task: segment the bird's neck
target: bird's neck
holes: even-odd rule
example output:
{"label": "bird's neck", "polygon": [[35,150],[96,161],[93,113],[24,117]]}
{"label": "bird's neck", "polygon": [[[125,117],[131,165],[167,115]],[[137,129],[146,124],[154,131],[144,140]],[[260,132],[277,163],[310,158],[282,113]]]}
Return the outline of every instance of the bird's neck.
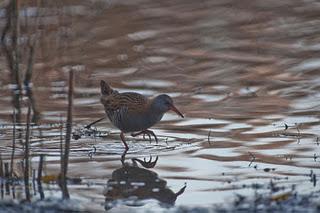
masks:
{"label": "bird's neck", "polygon": [[165,112],[161,111],[153,101],[149,106],[148,111],[148,117],[155,122],[157,122],[161,120]]}

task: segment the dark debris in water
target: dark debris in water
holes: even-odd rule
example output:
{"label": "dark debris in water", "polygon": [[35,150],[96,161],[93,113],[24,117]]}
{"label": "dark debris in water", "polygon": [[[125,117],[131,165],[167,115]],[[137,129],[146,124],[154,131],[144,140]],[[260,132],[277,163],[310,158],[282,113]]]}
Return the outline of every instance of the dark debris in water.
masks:
{"label": "dark debris in water", "polygon": [[100,137],[104,137],[110,134],[108,133],[110,132],[106,131],[99,130],[95,128],[78,128],[73,131],[72,136],[73,139],[76,140],[87,137],[94,137],[92,138]]}
{"label": "dark debris in water", "polygon": [[263,171],[266,172],[275,171],[277,169],[273,168],[264,168]]}
{"label": "dark debris in water", "polygon": [[50,213],[71,212],[83,212],[83,206],[80,206],[78,201],[72,200],[67,200],[57,199],[49,198],[51,199],[38,200],[28,203],[30,202],[12,200],[8,201],[0,201],[0,213],[14,213],[18,212],[33,213]]}
{"label": "dark debris in water", "polygon": [[318,202],[320,198],[320,190],[309,194],[300,194],[294,191],[295,190],[276,192],[278,193],[272,193],[272,188],[270,192],[264,192],[255,193],[254,196],[246,196],[239,194],[235,194],[233,198],[233,202],[231,203],[217,204],[211,207],[192,207],[180,206],[169,212],[183,212],[206,213],[253,213],[260,212],[258,213],[271,212],[285,212],[306,213],[320,212],[320,205]]}

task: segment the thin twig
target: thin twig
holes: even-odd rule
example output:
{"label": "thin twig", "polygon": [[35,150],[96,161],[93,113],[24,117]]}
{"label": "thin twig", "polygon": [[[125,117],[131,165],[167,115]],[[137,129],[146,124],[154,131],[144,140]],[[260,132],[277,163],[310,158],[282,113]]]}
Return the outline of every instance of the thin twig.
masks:
{"label": "thin twig", "polygon": [[42,176],[43,166],[43,162],[44,156],[42,153],[40,156],[38,170],[37,178],[37,182],[38,184],[41,183]]}
{"label": "thin twig", "polygon": [[73,82],[74,84],[73,77],[74,72],[71,68],[69,75],[69,82],[68,101],[68,109],[66,127],[66,137],[65,142],[64,159],[64,174],[63,172],[64,177],[66,177],[68,169],[69,155],[70,149],[70,145],[72,129],[72,116],[73,110],[72,112],[73,104]]}
{"label": "thin twig", "polygon": [[61,115],[60,118],[60,124],[61,124],[59,128],[60,132],[60,168],[62,172],[63,170],[63,154],[64,156],[63,147],[63,125]]}
{"label": "thin twig", "polygon": [[[4,177],[3,166],[2,156],[0,152],[0,177],[3,178]],[[2,181],[1,182],[2,184]]]}
{"label": "thin twig", "polygon": [[89,151],[88,154],[89,158],[92,159],[93,155],[97,154],[96,153],[96,149],[97,150],[95,146],[93,146],[93,151]]}
{"label": "thin twig", "polygon": [[69,75],[69,81],[68,100],[68,111],[67,115],[66,132],[65,147],[63,159],[63,170],[62,177],[63,183],[62,181],[63,194],[63,198],[68,199],[69,199],[69,194],[67,189],[66,180],[68,168],[69,159],[70,145],[72,129],[72,116],[73,100],[74,80],[74,73],[73,69],[71,69]]}
{"label": "thin twig", "polygon": [[[32,188],[34,193],[33,194],[35,197],[37,193],[36,186],[36,173],[35,175],[36,171],[35,169],[32,169]],[[30,166],[31,168],[33,167],[31,166]]]}
{"label": "thin twig", "polygon": [[4,163],[4,167],[5,181],[6,179],[5,184],[5,188],[6,194],[10,194],[10,180],[9,180],[10,178],[9,163],[7,162]]}
{"label": "thin twig", "polygon": [[107,117],[103,117],[85,126],[84,128],[88,129],[93,125],[105,119]]}
{"label": "thin twig", "polygon": [[13,134],[12,149],[11,157],[10,168],[10,176],[12,179],[13,175],[13,164],[15,152],[16,136],[16,116],[15,107],[13,110]]}
{"label": "thin twig", "polygon": [[27,126],[25,140],[25,158],[24,175],[24,180],[25,186],[26,200],[29,201],[30,201],[29,181],[29,148],[30,130],[30,125],[31,111],[31,107],[29,102],[28,106],[27,119]]}
{"label": "thin twig", "polygon": [[211,129],[208,134],[208,144],[211,145],[210,139],[211,133]]}
{"label": "thin twig", "polygon": [[9,164],[10,163],[6,162],[4,164],[4,176],[7,181],[8,181],[10,177]]}
{"label": "thin twig", "polygon": [[300,144],[301,134],[299,129],[299,125],[297,122],[296,127],[298,134],[298,144]]}
{"label": "thin twig", "polygon": [[317,174],[313,174],[311,180],[313,184],[314,187],[316,187],[317,180],[316,175]]}
{"label": "thin twig", "polygon": [[42,185],[42,184],[41,180],[38,184],[38,191],[40,195],[40,199],[43,200],[45,198]]}
{"label": "thin twig", "polygon": [[255,160],[257,158],[250,152],[248,152],[249,154],[252,158],[250,163],[249,163],[248,167],[250,167]]}
{"label": "thin twig", "polygon": [[299,124],[296,124],[296,128],[298,133],[298,137],[300,137],[300,135]]}

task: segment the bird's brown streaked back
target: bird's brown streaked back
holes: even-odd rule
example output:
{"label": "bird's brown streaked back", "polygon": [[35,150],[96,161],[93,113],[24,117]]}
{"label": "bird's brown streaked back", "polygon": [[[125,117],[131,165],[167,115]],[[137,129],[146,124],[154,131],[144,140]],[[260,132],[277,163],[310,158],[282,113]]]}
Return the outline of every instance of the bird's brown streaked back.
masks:
{"label": "bird's brown streaked back", "polygon": [[140,94],[136,93],[128,92],[124,92],[126,93],[115,93],[108,95],[103,95],[101,98],[101,102],[104,106],[106,112],[109,111],[114,111],[119,109],[123,107],[127,108],[128,112],[142,112],[149,106],[150,102],[147,98]]}

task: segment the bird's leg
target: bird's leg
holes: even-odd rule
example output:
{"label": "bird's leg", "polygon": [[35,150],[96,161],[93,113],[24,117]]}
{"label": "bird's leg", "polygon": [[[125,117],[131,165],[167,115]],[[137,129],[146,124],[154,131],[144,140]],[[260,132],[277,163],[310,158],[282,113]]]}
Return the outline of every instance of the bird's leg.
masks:
{"label": "bird's leg", "polygon": [[129,149],[129,148],[126,142],[125,141],[124,133],[122,131],[120,134],[120,137],[125,147],[126,151]]}
{"label": "bird's leg", "polygon": [[143,134],[143,136],[148,135],[150,143],[151,143],[151,137],[152,135],[155,139],[156,143],[158,143],[158,140],[156,136],[153,131],[149,130],[145,130],[141,131],[137,133],[132,133],[131,136],[134,137],[135,137],[139,135]]}
{"label": "bird's leg", "polygon": [[121,156],[121,162],[124,167],[125,165],[125,157],[127,153],[128,150],[126,148],[125,150]]}

